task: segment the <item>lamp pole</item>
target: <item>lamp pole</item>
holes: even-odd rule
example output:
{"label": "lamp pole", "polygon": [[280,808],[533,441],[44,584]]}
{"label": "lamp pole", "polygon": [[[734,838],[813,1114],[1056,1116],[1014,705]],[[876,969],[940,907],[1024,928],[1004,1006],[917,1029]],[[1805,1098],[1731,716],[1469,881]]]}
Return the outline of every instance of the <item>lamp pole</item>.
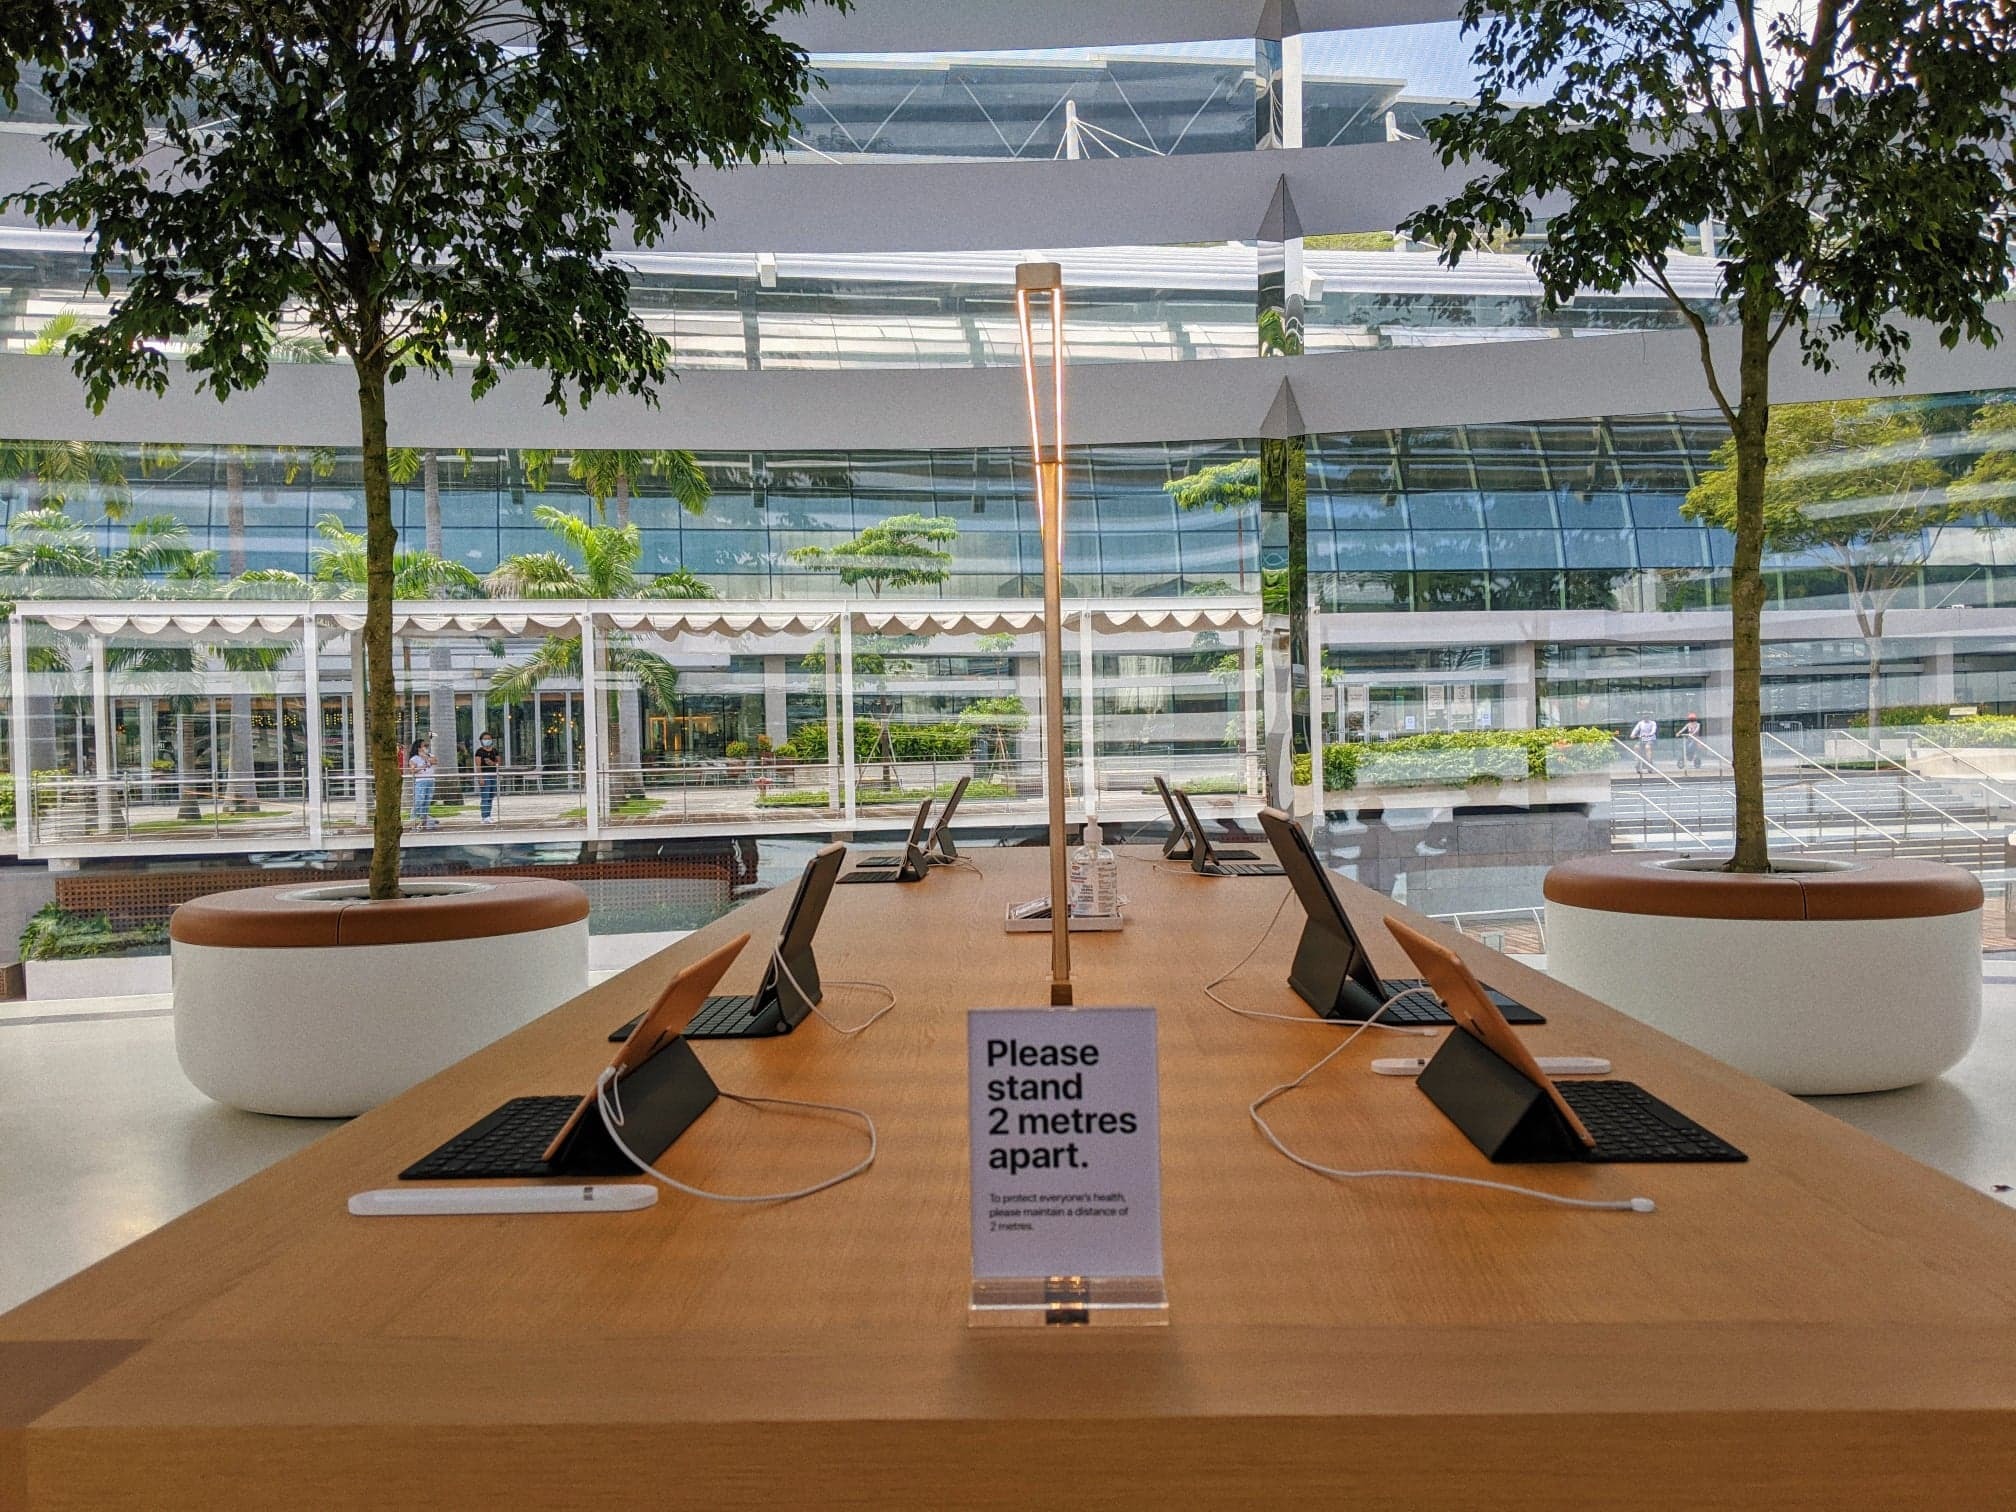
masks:
{"label": "lamp pole", "polygon": [[[1065,764],[1061,585],[1065,495],[1064,448],[1064,296],[1061,268],[1057,263],[1022,263],[1016,267],[1016,301],[1044,567],[1044,689],[1046,776],[1050,830],[1050,909],[1052,948],[1050,1002],[1054,1007],[1073,1004],[1070,963]],[[1050,322],[1051,404],[1051,441],[1045,445],[1031,306],[1045,304]]]}

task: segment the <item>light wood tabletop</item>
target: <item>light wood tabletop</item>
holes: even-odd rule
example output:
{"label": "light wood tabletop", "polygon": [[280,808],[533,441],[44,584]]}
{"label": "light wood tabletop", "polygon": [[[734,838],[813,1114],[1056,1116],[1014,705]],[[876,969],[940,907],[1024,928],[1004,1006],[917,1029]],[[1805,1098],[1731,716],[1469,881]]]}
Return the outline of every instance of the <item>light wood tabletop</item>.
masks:
{"label": "light wood tabletop", "polygon": [[[771,892],[0,1318],[0,1508],[790,1507],[1049,1508],[1278,1506],[1311,1499],[1353,1508],[2000,1507],[2016,1506],[2016,1212],[1355,884],[1338,885],[1382,972],[1414,974],[1378,919],[1396,913],[1453,942],[1481,977],[1549,1015],[1525,1035],[1538,1054],[1595,1054],[1750,1153],[1739,1166],[1490,1166],[1408,1080],[1371,1075],[1371,1058],[1432,1051],[1432,1041],[1371,1032],[1269,1114],[1284,1137],[1325,1164],[1477,1174],[1582,1196],[1655,1198],[1656,1214],[1574,1211],[1510,1195],[1403,1180],[1340,1182],[1297,1169],[1264,1144],[1246,1107],[1337,1043],[1335,1025],[1242,1020],[1201,991],[1268,932],[1252,962],[1219,990],[1242,1007],[1305,1016],[1283,979],[1302,918],[1282,879],[1205,879],[1138,848],[1125,853],[1126,930],[1072,941],[1080,1004],[1149,1004],[1159,1011],[1168,1328],[970,1330],[963,1010],[1044,1001],[1048,937],[1004,934],[1003,905],[1043,890],[1043,851],[987,849],[915,886],[838,887],[817,940],[823,976],[888,982],[900,1005],[856,1039],[811,1019],[786,1038],[695,1045],[724,1089],[860,1106],[881,1128],[881,1158],[863,1178],[797,1203],[739,1208],[676,1195],[636,1215],[357,1219],[344,1206],[512,1095],[585,1090],[611,1052],[604,1035],[650,1002],[676,968],[744,929],[756,936],[721,990],[752,991],[786,899]],[[664,1155],[664,1172],[721,1191],[787,1190],[852,1163],[862,1135],[846,1122],[719,1102]],[[833,986],[826,1008],[843,1022],[873,1011],[874,993]],[[1743,962],[1702,962],[1701,991]]]}

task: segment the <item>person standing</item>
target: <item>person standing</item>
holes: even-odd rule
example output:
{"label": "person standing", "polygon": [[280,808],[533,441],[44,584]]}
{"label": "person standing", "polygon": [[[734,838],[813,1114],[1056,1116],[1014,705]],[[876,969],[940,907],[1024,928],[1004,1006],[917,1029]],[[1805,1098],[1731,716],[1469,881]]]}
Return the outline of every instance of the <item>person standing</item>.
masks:
{"label": "person standing", "polygon": [[481,823],[493,826],[497,821],[494,810],[499,789],[501,762],[501,752],[493,735],[487,729],[479,736],[473,760],[477,776]]}
{"label": "person standing", "polygon": [[431,817],[431,804],[436,782],[437,761],[432,754],[428,738],[423,736],[414,741],[409,752],[408,767],[413,783],[412,819],[423,829],[439,829],[439,822]]}
{"label": "person standing", "polygon": [[1702,765],[1702,753],[1701,738],[1703,726],[1697,712],[1689,711],[1678,732],[1680,744],[1677,766],[1684,770],[1690,766],[1698,771]]}
{"label": "person standing", "polygon": [[1649,768],[1653,766],[1658,730],[1658,722],[1648,715],[1641,718],[1632,728],[1630,736],[1641,764]]}

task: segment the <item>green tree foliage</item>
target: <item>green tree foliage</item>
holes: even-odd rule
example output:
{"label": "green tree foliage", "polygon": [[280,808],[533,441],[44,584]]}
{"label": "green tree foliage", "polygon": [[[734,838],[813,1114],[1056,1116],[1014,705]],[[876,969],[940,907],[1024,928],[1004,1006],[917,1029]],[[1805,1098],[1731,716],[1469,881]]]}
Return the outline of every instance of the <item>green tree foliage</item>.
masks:
{"label": "green tree foliage", "polygon": [[950,576],[953,551],[938,548],[957,540],[958,528],[949,521],[916,514],[891,516],[863,529],[853,540],[832,547],[808,546],[791,550],[789,558],[818,570],[832,572],[849,588],[864,586],[878,599],[886,588],[935,587]]}
{"label": "green tree foliage", "polygon": [[[1954,490],[1969,459],[1965,449],[1944,445],[1939,430],[1940,409],[1918,404],[1862,400],[1779,406],[1772,411],[1767,436],[1767,474],[1763,503],[1765,550],[1817,559],[1838,576],[1867,647],[1869,724],[1880,727],[1882,644],[1887,612],[1900,593],[1914,584],[1948,526],[1972,521],[1981,507],[1964,490]],[[1737,517],[1735,444],[1733,438],[1716,448],[1707,471],[1686,498],[1682,513],[1732,532]]]}
{"label": "green tree foliage", "polygon": [[[596,525],[547,504],[535,508],[534,517],[560,542],[560,550],[509,557],[484,582],[493,596],[513,598],[632,598],[701,599],[714,597],[713,589],[686,570],[648,578],[637,571],[643,546],[637,525]],[[621,682],[612,732],[616,753],[613,793],[620,797],[641,792],[642,704],[628,695],[634,689],[668,712],[675,706],[677,670],[663,657],[640,648],[634,637],[613,630],[598,640],[598,678],[606,691],[613,671]],[[580,679],[583,665],[579,638],[546,637],[527,660],[499,669],[492,677],[492,692],[503,702],[521,702],[541,683],[555,678]]]}
{"label": "green tree foliage", "polygon": [[[654,481],[664,484],[670,497],[689,515],[702,515],[712,490],[694,453],[682,450],[597,449],[575,451],[568,456],[568,474],[595,503],[598,518],[609,518],[612,501],[614,524],[629,525],[633,490],[638,484]],[[521,464],[529,483],[538,491],[545,490],[556,453],[549,450],[529,450],[521,453]]]}
{"label": "green tree foliage", "polygon": [[770,29],[777,16],[803,11],[811,0],[725,5],[716,0],[333,0],[306,6],[246,6],[237,0],[55,0],[54,13],[19,21],[10,5],[0,46],[37,55],[61,126],[47,138],[68,175],[4,202],[42,223],[88,230],[92,282],[125,281],[105,323],[64,343],[95,407],[122,385],[163,392],[172,376],[163,344],[183,343],[189,378],[221,396],[261,384],[273,359],[270,332],[284,321],[306,322],[356,370],[367,537],[366,716],[376,789],[370,895],[396,894],[401,821],[391,627],[395,544],[388,459],[387,384],[416,373],[450,376],[460,362],[479,395],[512,366],[543,370],[553,403],[620,391],[650,397],[667,374],[667,348],[632,312],[619,239],[651,245],[672,226],[708,215],[691,177],[694,164],[724,167],[780,147],[810,78],[804,53]]}
{"label": "green tree foliage", "polygon": [[[1772,356],[1789,335],[1809,365],[1827,370],[1844,344],[1866,355],[1874,381],[1900,382],[1910,341],[1903,319],[1928,321],[1944,345],[1997,339],[1988,308],[2009,289],[2012,182],[2005,157],[2016,78],[2016,38],[2004,0],[1825,0],[1795,8],[1743,0],[1467,0],[1464,16],[1480,78],[1477,105],[1437,117],[1426,129],[1444,163],[1478,169],[1453,197],[1415,213],[1401,229],[1440,250],[1446,263],[1535,227],[1540,202],[1559,206],[1539,229],[1532,262],[1550,309],[1586,290],[1613,292],[1640,280],[1660,287],[1696,336],[1708,388],[1734,435],[1736,545],[1731,580],[1737,871],[1769,868],[1760,741],[1762,571]],[[1738,317],[1734,361],[1711,340],[1704,315],[1681,300],[1668,272],[1671,255],[1708,219],[1717,222],[1722,294]]]}

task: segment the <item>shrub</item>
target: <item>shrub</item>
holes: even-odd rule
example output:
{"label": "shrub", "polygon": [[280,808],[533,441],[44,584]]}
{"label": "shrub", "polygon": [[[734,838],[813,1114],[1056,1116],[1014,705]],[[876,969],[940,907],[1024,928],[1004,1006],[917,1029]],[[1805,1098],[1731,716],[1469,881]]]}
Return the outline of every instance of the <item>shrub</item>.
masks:
{"label": "shrub", "polygon": [[749,743],[740,739],[728,742],[724,750],[727,758],[737,760],[744,759],[749,755],[750,749]]}
{"label": "shrub", "polygon": [[[1396,788],[1482,785],[1602,769],[1609,761],[1610,733],[1596,728],[1493,730],[1425,733],[1372,744],[1351,742],[1327,745],[1324,754],[1324,782],[1327,791],[1346,791],[1360,787]],[[1294,758],[1294,781],[1305,784],[1311,780],[1311,761],[1306,754]]]}
{"label": "shrub", "polygon": [[139,922],[115,927],[107,915],[69,912],[52,903],[45,904],[31,917],[19,940],[21,960],[64,960],[160,953],[168,941],[168,923],[164,920]]}
{"label": "shrub", "polygon": [[[971,757],[975,736],[974,731],[954,721],[928,725],[892,725],[889,732],[896,760],[964,761]],[[800,726],[777,754],[806,763],[824,763],[828,758],[828,730],[823,720]],[[855,720],[855,759],[864,763],[874,760],[879,746],[879,726],[872,720]]]}

